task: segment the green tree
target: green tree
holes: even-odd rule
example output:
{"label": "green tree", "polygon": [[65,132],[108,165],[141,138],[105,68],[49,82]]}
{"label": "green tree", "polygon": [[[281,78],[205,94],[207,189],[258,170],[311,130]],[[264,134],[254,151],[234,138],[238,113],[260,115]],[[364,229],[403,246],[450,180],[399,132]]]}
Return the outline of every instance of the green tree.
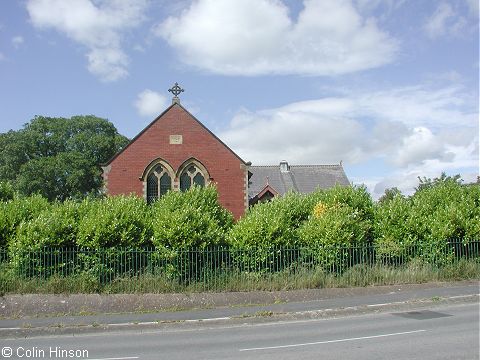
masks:
{"label": "green tree", "polygon": [[106,161],[128,143],[128,139],[118,133],[114,125],[107,120],[88,115],[89,116],[75,116],[71,118],[56,118],[37,116],[29,123],[24,125],[23,129],[0,134],[0,181],[10,181],[21,194],[27,195],[38,193],[50,199],[64,200],[68,198],[80,198],[92,193],[99,193],[102,183],[100,164]]}
{"label": "green tree", "polygon": [[447,176],[445,172],[442,172],[440,176],[440,177],[432,179],[430,178],[426,178],[425,175],[422,179],[419,175],[418,177],[419,183],[418,187],[415,188],[416,192],[434,187],[443,183],[455,182],[456,183],[461,184],[463,181],[460,175],[458,174],[454,176]]}
{"label": "green tree", "polygon": [[385,193],[379,198],[378,203],[381,204],[389,202],[393,200],[398,196],[403,197],[402,193],[401,192],[397,187],[392,187],[394,188],[385,189]]}

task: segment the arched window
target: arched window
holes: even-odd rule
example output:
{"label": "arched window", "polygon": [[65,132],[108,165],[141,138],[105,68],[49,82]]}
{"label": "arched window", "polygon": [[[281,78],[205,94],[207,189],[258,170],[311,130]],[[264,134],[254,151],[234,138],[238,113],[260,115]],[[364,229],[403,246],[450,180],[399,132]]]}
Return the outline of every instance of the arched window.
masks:
{"label": "arched window", "polygon": [[172,189],[172,178],[166,166],[160,163],[152,167],[147,177],[146,186],[146,192],[147,202],[150,203],[154,201]]}
{"label": "arched window", "polygon": [[206,177],[208,180],[208,175],[204,172],[206,172],[199,164],[191,163],[186,166],[181,173],[179,178],[180,182],[180,191],[186,191],[194,185],[201,186],[201,187],[205,186],[206,182]]}

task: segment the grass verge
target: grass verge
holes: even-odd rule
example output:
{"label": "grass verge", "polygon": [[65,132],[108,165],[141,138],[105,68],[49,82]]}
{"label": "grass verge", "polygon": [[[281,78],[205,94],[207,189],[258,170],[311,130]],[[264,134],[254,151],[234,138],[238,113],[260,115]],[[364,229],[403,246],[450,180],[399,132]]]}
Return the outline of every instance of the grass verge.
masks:
{"label": "grass verge", "polygon": [[326,272],[323,268],[301,269],[288,270],[272,273],[250,272],[226,272],[211,274],[206,274],[200,279],[193,281],[180,280],[162,275],[148,275],[119,277],[104,283],[94,276],[84,273],[63,277],[54,275],[47,279],[37,278],[20,278],[7,268],[0,269],[0,296],[7,294],[30,294],[35,293],[46,294],[100,293],[105,294],[128,293],[157,293],[221,291],[264,291],[287,290],[316,288],[359,287],[381,285],[408,284],[441,281],[451,281],[480,279],[480,263],[479,259],[469,260],[460,259],[460,261],[440,267],[436,267],[424,262],[415,260],[406,265],[399,267],[380,265],[369,266],[363,265],[356,265],[341,273]]}

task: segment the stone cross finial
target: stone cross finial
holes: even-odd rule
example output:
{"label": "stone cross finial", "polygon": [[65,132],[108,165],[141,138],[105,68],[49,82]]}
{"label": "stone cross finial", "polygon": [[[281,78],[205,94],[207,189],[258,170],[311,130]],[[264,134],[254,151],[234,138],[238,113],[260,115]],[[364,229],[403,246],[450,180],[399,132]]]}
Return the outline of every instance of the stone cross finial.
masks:
{"label": "stone cross finial", "polygon": [[168,91],[172,93],[174,96],[172,100],[172,103],[180,103],[180,98],[179,100],[178,95],[182,92],[184,92],[184,89],[183,89],[179,86],[177,82],[175,82],[175,83]]}

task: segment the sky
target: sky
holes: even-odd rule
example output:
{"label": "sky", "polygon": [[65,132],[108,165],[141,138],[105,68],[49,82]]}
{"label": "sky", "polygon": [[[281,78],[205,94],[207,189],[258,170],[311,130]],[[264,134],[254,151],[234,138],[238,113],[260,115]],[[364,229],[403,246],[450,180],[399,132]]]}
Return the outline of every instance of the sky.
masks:
{"label": "sky", "polygon": [[460,174],[466,183],[475,181],[479,173],[479,7],[477,0],[181,0],[21,0],[0,2],[0,132],[20,129],[35,116],[70,117],[74,115],[94,115],[110,120],[122,135],[132,138],[172,103],[169,88],[177,81],[185,90],[180,96],[181,104],[245,160],[257,165],[274,165],[285,159],[291,164],[342,164],[351,183],[366,185],[376,199],[388,188],[397,187],[408,195],[418,184],[418,177],[434,178],[445,172],[449,175]]}

